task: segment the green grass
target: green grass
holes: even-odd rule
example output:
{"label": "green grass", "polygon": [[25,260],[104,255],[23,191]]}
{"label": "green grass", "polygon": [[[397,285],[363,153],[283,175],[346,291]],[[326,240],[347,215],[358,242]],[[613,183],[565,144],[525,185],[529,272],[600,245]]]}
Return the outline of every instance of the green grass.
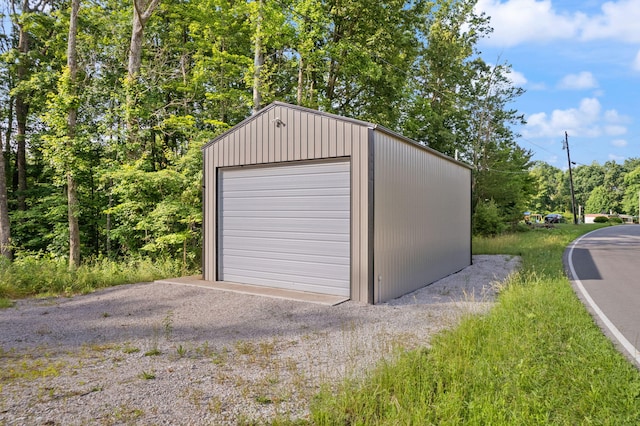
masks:
{"label": "green grass", "polygon": [[580,235],[600,226],[565,226],[474,241],[474,253],[479,254],[510,254],[523,256],[523,269],[507,282],[494,308],[486,315],[468,317],[455,329],[439,334],[431,341],[431,348],[406,352],[397,362],[380,365],[365,381],[346,381],[337,392],[328,389],[320,394],[312,407],[312,424],[385,425],[437,424],[514,425],[556,424],[561,425],[640,425],[640,373],[619,353],[597,327],[575,294],[563,272],[562,255],[566,246]]}
{"label": "green grass", "polygon": [[182,275],[182,262],[171,260],[131,259],[118,262],[106,259],[88,262],[75,269],[69,269],[67,262],[62,259],[51,259],[32,257],[25,257],[18,259],[11,263],[0,260],[0,307],[7,307],[12,306],[10,300],[33,296],[39,297],[82,294],[93,292],[98,289],[122,284],[151,281],[161,278]]}

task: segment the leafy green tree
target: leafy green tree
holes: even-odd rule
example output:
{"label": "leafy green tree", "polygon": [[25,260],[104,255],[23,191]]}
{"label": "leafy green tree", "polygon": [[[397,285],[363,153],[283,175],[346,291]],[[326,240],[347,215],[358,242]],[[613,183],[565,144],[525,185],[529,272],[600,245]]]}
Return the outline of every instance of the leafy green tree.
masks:
{"label": "leafy green tree", "polygon": [[475,0],[440,0],[434,3],[424,27],[424,42],[414,68],[415,77],[409,88],[407,111],[403,129],[406,135],[439,151],[453,156],[456,150],[465,151],[467,147],[466,130],[469,124],[468,103],[476,94],[471,93],[477,73],[474,69],[474,61],[478,58],[477,42],[491,31],[487,17],[474,14]]}
{"label": "leafy green tree", "polygon": [[323,3],[329,23],[322,48],[327,58],[322,64],[315,65],[318,70],[317,76],[324,76],[317,86],[318,106],[322,109],[335,113],[378,123],[394,129],[398,128],[400,113],[411,68],[417,56],[419,44],[417,28],[425,18],[428,3],[423,0],[413,1],[408,3],[403,0],[388,0],[377,2],[358,0],[349,2],[331,0]]}
{"label": "leafy green tree", "polygon": [[530,172],[534,180],[533,186],[536,190],[531,201],[531,205],[530,209],[538,213],[548,213],[560,210],[557,191],[559,184],[564,178],[563,172],[559,169],[541,161],[534,162]]}
{"label": "leafy green tree", "polygon": [[638,205],[640,196],[640,165],[633,170],[626,174],[624,178],[624,183],[625,187],[622,205],[624,213],[632,215],[638,215],[640,214]]}
{"label": "leafy green tree", "polygon": [[145,26],[158,5],[160,0],[133,0],[131,37],[128,52],[128,59],[127,74],[125,78],[126,98],[126,113],[127,133],[129,146],[129,150],[136,150],[138,145],[139,131],[138,115],[140,111],[136,95],[141,89],[139,78],[142,64],[142,54],[144,39],[144,32]]}
{"label": "leafy green tree", "polygon": [[604,164],[605,174],[603,184],[610,196],[610,209],[615,212],[619,212],[621,209],[622,201],[624,194],[623,181],[625,172],[622,166],[613,161],[608,161]]}
{"label": "leafy green tree", "polygon": [[628,173],[634,170],[639,167],[640,167],[640,158],[626,158],[622,166],[625,173]]}
{"label": "leafy green tree", "polygon": [[80,167],[78,151],[83,149],[87,141],[79,133],[77,128],[79,103],[82,101],[78,95],[77,82],[78,69],[77,52],[78,15],[80,7],[80,0],[72,0],[69,17],[68,43],[66,55],[67,59],[67,64],[61,75],[57,93],[50,96],[48,112],[45,116],[45,121],[52,127],[52,133],[46,137],[48,143],[47,154],[54,168],[63,177],[66,185],[67,195],[69,242],[69,267],[76,267],[80,265],[80,242],[79,213],[80,205],[78,200],[77,183],[75,172]]}
{"label": "leafy green tree", "polygon": [[605,172],[605,168],[594,161],[591,165],[584,165],[573,168],[572,170],[574,185],[574,191],[576,203],[577,205],[586,206],[587,201],[592,192],[596,187],[604,185]]}
{"label": "leafy green tree", "polygon": [[585,213],[608,213],[613,210],[612,207],[612,202],[614,202],[610,194],[612,194],[603,186],[598,186],[593,189],[586,203],[585,208]]}
{"label": "leafy green tree", "polygon": [[500,209],[506,221],[515,222],[520,219],[523,211],[527,209],[530,201],[536,191],[533,178],[529,173],[531,152],[518,146],[516,142],[517,135],[512,131],[511,125],[524,122],[523,118],[514,110],[508,109],[508,104],[521,95],[522,90],[513,86],[507,76],[509,66],[490,66],[478,59],[472,64],[476,74],[474,86],[466,89],[470,95],[467,99],[468,122],[465,129],[461,132],[469,142],[462,147],[461,157],[469,162],[474,168],[472,183],[475,204],[482,200],[493,199]]}

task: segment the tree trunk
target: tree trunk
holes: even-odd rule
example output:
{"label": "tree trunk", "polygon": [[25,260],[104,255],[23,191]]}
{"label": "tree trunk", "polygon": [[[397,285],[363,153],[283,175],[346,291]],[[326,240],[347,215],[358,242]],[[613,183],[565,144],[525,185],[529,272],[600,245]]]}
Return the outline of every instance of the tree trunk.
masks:
{"label": "tree trunk", "polygon": [[[67,176],[67,191],[68,213],[69,235],[69,267],[78,267],[80,264],[80,250],[79,221],[78,217],[79,213],[79,205],[76,184],[72,171],[68,167]],[[76,41],[78,13],[80,5],[80,0],[72,0],[67,51],[67,66],[69,70],[69,76],[72,96],[76,95],[77,56]],[[67,132],[70,144],[74,143],[76,134],[77,112],[77,107],[73,107],[68,111],[67,124]]]}
{"label": "tree trunk", "polygon": [[13,176],[10,157],[11,149],[10,142],[12,137],[13,129],[13,118],[14,104],[15,100],[13,97],[9,97],[8,109],[7,114],[7,128],[5,134],[5,138],[6,144],[4,147],[0,146],[0,149],[4,149],[5,175],[5,183],[7,186],[7,188],[12,184]]}
{"label": "tree trunk", "polygon": [[[17,125],[17,132],[16,136],[17,148],[17,166],[18,188],[17,196],[18,204],[18,209],[22,211],[26,211],[26,192],[27,188],[26,167],[26,136],[27,118],[29,110],[29,104],[24,93],[20,91],[16,93],[15,102],[15,109]],[[27,63],[28,58],[29,46],[28,34],[25,29],[23,24],[18,24],[19,30],[19,37],[18,46],[19,56],[17,70],[17,77],[18,83],[26,80],[29,67]],[[23,0],[22,5],[22,15],[30,12],[28,0]]]}
{"label": "tree trunk", "polygon": [[135,108],[137,103],[134,95],[136,83],[141,67],[143,40],[144,42],[144,26],[161,0],[133,0],[133,6],[132,31],[129,50],[127,77],[128,86],[126,103],[127,105],[126,124],[128,141],[130,145],[129,150],[136,145],[138,138],[138,131],[139,123],[135,114]]}
{"label": "tree trunk", "polygon": [[69,260],[69,265],[71,268],[80,266],[80,238],[78,214],[79,206],[79,202],[77,196],[77,192],[76,183],[71,172],[68,172],[67,177],[67,190],[68,210],[69,232],[69,251],[70,255]]}
{"label": "tree trunk", "polygon": [[264,55],[262,49],[262,36],[263,4],[263,0],[259,0],[258,5],[258,13],[256,23],[256,28],[254,46],[254,62],[253,85],[253,114],[256,114],[261,108],[261,72],[264,61]]}
{"label": "tree trunk", "polygon": [[300,53],[299,66],[298,72],[297,93],[297,105],[302,105],[303,93],[304,74],[303,69],[303,58],[301,54]]}
{"label": "tree trunk", "polygon": [[9,260],[12,260],[12,253],[10,243],[10,224],[8,212],[8,203],[6,179],[5,161],[4,150],[1,138],[0,139],[0,256],[3,256]]}

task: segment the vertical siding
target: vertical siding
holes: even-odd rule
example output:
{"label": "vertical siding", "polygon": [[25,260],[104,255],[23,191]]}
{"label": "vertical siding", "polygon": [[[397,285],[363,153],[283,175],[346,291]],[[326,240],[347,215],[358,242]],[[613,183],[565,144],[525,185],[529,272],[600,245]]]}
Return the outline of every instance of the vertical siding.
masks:
{"label": "vertical siding", "polygon": [[470,207],[470,170],[384,133],[375,132],[375,169],[374,208],[375,225],[374,232],[374,287],[375,302],[381,302],[400,296],[462,269],[471,263]]}
{"label": "vertical siding", "polygon": [[[351,300],[366,302],[369,298],[370,267],[369,240],[369,160],[369,129],[366,125],[339,119],[300,109],[276,105],[261,112],[250,120],[236,127],[214,143],[206,147],[203,152],[205,173],[204,192],[205,201],[204,210],[203,274],[205,280],[216,280],[217,263],[217,198],[216,177],[218,168],[237,166],[350,157],[351,167]],[[278,128],[276,122],[278,118],[284,123]]]}
{"label": "vertical siding", "polygon": [[[216,237],[215,226],[216,228],[215,213],[217,206],[215,186],[216,188],[215,168],[205,166],[203,178],[203,255],[202,267],[204,280],[216,281],[215,273],[216,269],[215,252],[216,254]],[[218,155],[219,146],[215,145],[203,152],[203,164],[210,165],[214,163],[213,158]]]}

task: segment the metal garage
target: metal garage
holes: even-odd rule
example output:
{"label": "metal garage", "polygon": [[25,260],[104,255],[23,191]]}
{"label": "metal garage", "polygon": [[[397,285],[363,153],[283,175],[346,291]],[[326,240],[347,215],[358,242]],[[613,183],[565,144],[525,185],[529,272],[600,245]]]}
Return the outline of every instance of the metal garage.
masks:
{"label": "metal garage", "polygon": [[400,296],[462,269],[471,263],[471,172],[468,166],[374,124],[276,102],[239,124],[204,147],[204,208],[203,280],[244,284],[342,296],[358,301],[376,303]]}

